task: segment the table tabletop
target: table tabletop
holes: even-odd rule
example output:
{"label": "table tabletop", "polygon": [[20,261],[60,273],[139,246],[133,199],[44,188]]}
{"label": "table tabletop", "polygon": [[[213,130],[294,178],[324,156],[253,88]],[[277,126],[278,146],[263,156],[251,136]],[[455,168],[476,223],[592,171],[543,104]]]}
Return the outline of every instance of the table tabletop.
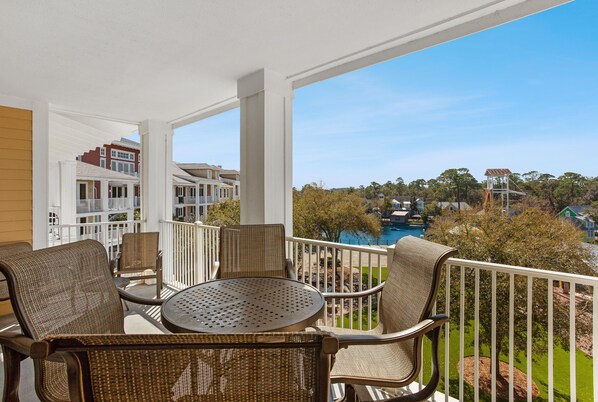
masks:
{"label": "table tabletop", "polygon": [[247,332],[300,331],[313,323],[322,316],[324,309],[324,297],[314,286],[294,280],[283,278],[255,277],[245,278],[217,279],[187,288],[177,293],[164,302],[161,308],[163,325],[172,332],[242,333]]}

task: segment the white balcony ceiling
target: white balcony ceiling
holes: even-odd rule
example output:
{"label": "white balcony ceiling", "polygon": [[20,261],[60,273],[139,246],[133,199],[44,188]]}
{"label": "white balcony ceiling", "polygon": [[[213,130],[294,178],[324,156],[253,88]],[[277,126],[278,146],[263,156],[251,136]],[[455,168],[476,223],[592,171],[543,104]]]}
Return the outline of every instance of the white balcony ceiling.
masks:
{"label": "white balcony ceiling", "polygon": [[239,78],[262,68],[273,70],[292,80],[295,87],[307,84],[512,20],[566,2],[562,0],[307,0],[175,0],[66,0],[54,1],[32,0],[0,1],[0,94],[50,102],[51,109],[135,123],[150,118],[171,122],[207,113],[221,106],[231,106],[236,100],[236,83]]}

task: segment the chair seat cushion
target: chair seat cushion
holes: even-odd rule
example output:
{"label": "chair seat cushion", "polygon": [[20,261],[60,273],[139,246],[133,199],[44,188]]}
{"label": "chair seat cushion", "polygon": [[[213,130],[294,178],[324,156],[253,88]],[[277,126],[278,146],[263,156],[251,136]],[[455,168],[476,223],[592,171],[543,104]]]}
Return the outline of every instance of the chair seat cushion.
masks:
{"label": "chair seat cushion", "polygon": [[[341,349],[337,352],[334,365],[331,374],[331,383],[345,383],[400,387],[411,382],[411,378],[414,368],[411,353],[406,353],[405,348],[396,343],[372,346],[352,345],[345,349]],[[378,335],[382,332],[378,328],[368,331],[331,327],[318,326],[319,330],[329,332],[336,335]],[[413,343],[409,342],[410,349]]]}

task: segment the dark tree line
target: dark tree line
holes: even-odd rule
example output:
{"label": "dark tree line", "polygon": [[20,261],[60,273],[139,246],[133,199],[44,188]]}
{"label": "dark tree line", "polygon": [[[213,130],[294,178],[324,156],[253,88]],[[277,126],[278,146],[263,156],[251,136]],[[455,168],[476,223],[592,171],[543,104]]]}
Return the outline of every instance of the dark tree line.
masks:
{"label": "dark tree line", "polygon": [[[436,178],[427,179],[420,178],[407,183],[400,176],[396,180],[381,184],[374,181],[367,186],[361,186],[349,189],[376,206],[383,207],[384,202],[380,202],[381,198],[385,199],[400,196],[406,196],[423,199],[427,204],[444,201],[455,202],[466,202],[470,205],[480,205],[483,201],[486,184],[485,180],[479,181],[473,176],[467,168],[452,168],[444,171]],[[510,178],[510,189],[521,192],[525,192],[527,196],[512,196],[512,207],[522,209],[533,206],[547,212],[556,214],[568,205],[594,205],[594,214],[598,219],[598,177],[588,177],[572,172],[567,172],[560,176],[556,177],[550,174],[532,171],[524,173],[514,173]]]}

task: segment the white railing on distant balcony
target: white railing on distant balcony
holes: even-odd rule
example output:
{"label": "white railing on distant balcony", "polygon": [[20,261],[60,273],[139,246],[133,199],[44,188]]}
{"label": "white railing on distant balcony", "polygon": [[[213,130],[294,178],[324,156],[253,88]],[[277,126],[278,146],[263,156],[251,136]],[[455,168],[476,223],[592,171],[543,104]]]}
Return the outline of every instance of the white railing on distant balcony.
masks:
{"label": "white railing on distant balcony", "polygon": [[122,210],[129,209],[129,202],[130,202],[129,198],[109,198],[108,201],[108,206],[109,210]]}
{"label": "white railing on distant balcony", "polygon": [[110,259],[114,258],[120,250],[123,233],[141,232],[141,221],[116,221],[114,222],[86,223],[67,225],[50,225],[49,230],[48,245],[49,247],[87,239],[97,240],[103,244],[109,254]]}
{"label": "white railing on distant balcony", "polygon": [[[444,271],[436,311],[449,314],[451,320],[444,330],[441,347],[443,382],[439,388],[447,401],[450,397],[462,400],[498,400],[496,381],[487,394],[482,390],[480,357],[488,357],[491,364],[496,363],[499,341],[503,347],[500,358],[507,366],[505,399],[514,400],[516,395],[512,379],[517,365],[524,374],[527,401],[532,401],[532,378],[540,388],[540,398],[547,400],[572,399],[598,399],[598,375],[598,360],[592,358],[598,344],[598,278],[558,272],[449,258]],[[372,287],[385,278],[394,251],[393,247],[375,247],[355,246],[298,238],[287,238],[287,255],[292,258],[300,280],[318,287],[322,291],[349,292]],[[164,282],[180,289],[207,280],[218,257],[218,227],[167,221],[162,223],[162,247],[164,254]],[[327,305],[323,324],[367,330],[377,325],[377,297],[367,297],[362,300]],[[430,372],[430,355],[425,352],[426,362],[419,379],[420,384],[425,383]],[[471,386],[467,382],[464,374],[464,358],[473,356],[473,361],[468,369]],[[496,379],[495,366],[491,366],[491,378]],[[539,315],[544,318],[545,325],[534,318]],[[539,344],[545,340],[544,350],[539,350]],[[499,339],[500,333],[507,333],[506,338]],[[540,341],[534,341],[534,334],[538,334]],[[483,335],[487,335],[489,342],[483,342]],[[563,288],[571,290],[572,298]],[[562,378],[568,379],[563,386]]]}
{"label": "white railing on distant balcony", "polygon": [[77,202],[77,213],[98,212],[102,210],[102,199],[78,199]]}
{"label": "white railing on distant balcony", "polygon": [[187,204],[195,204],[196,202],[196,197],[194,196],[186,196],[188,197],[184,197],[184,203]]}

